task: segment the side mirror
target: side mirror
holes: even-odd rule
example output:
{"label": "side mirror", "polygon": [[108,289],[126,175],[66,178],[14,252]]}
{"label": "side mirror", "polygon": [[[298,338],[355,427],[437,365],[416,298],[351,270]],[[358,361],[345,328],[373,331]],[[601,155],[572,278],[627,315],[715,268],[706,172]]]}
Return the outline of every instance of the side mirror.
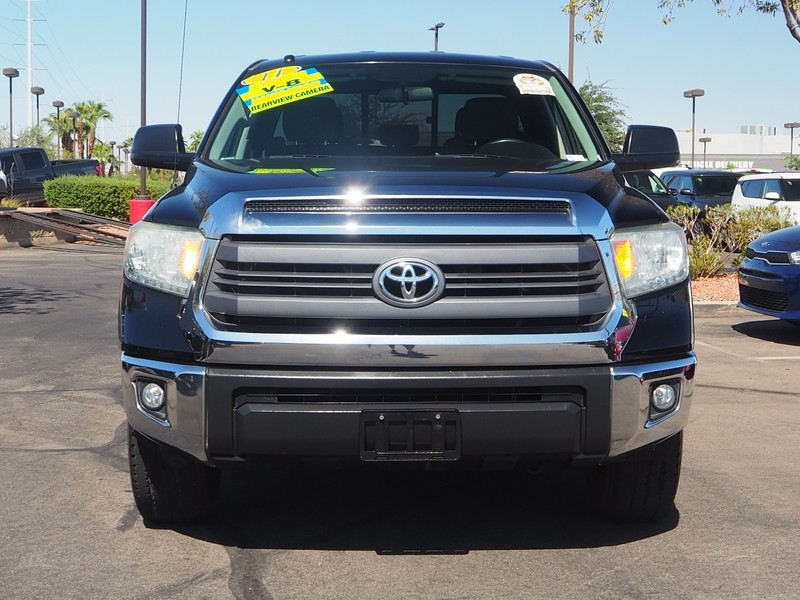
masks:
{"label": "side mirror", "polygon": [[131,162],[139,167],[158,168],[185,171],[190,167],[194,159],[195,154],[186,152],[181,126],[177,124],[159,124],[140,127],[135,134],[131,150]]}
{"label": "side mirror", "polygon": [[680,162],[680,152],[676,134],[671,128],[645,125],[632,125],[628,128],[622,152],[613,155],[618,167],[624,172],[635,170],[647,170],[675,166]]}
{"label": "side mirror", "polygon": [[692,190],[688,188],[683,188],[685,189],[681,189],[679,193],[682,195],[694,196],[695,195],[693,191]]}
{"label": "side mirror", "polygon": [[764,198],[767,200],[774,201],[778,201],[782,200],[782,199],[781,195],[777,192],[772,191],[765,193]]}
{"label": "side mirror", "polygon": [[677,196],[678,194],[678,190],[674,188],[669,188],[668,191],[669,195],[673,196]]}

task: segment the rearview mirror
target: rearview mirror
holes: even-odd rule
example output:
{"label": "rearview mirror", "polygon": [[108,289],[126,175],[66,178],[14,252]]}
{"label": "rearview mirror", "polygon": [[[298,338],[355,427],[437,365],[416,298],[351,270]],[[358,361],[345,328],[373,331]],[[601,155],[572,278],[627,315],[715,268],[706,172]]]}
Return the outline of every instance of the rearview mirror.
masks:
{"label": "rearview mirror", "polygon": [[613,154],[616,163],[623,172],[635,170],[647,170],[675,166],[680,162],[680,152],[676,134],[671,128],[645,125],[632,125],[628,128],[622,152]]}
{"label": "rearview mirror", "polygon": [[194,159],[194,153],[186,153],[181,124],[160,124],[140,127],[135,134],[131,150],[131,162],[137,166],[185,171],[189,168]]}
{"label": "rearview mirror", "polygon": [[429,101],[433,100],[433,91],[431,87],[411,86],[405,86],[401,87],[385,88],[378,91],[377,98],[380,103],[406,103],[420,101]]}

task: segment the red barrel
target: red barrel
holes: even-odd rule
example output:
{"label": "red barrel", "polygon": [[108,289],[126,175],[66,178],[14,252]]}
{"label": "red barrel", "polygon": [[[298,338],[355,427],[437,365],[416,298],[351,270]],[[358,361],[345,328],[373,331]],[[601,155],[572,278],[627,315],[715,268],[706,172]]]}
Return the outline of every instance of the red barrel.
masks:
{"label": "red barrel", "polygon": [[149,209],[155,202],[152,198],[148,197],[142,198],[135,197],[130,199],[129,222],[132,224],[139,222]]}

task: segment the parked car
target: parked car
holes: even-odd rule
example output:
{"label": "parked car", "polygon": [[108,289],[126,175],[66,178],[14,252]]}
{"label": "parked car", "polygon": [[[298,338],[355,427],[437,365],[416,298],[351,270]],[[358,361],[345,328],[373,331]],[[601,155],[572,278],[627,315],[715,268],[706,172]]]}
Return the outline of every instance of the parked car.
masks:
{"label": "parked car", "polygon": [[98,175],[99,161],[92,159],[65,160],[51,161],[43,148],[31,147],[0,149],[0,168],[6,177],[6,195],[13,195],[29,205],[44,205],[43,182],[64,175]]}
{"label": "parked car", "polygon": [[730,203],[735,186],[742,174],[724,170],[698,169],[684,169],[680,170],[668,170],[661,173],[661,179],[679,203],[685,204],[699,209],[703,214],[708,208]]}
{"label": "parked car", "polygon": [[794,172],[754,174],[741,177],[735,188],[732,198],[732,206],[737,209],[775,207],[791,216],[795,222],[800,223],[800,172]]}
{"label": "parked car", "polygon": [[754,312],[779,318],[800,326],[800,226],[794,226],[771,232],[758,238],[748,245],[745,256],[738,272],[740,307]]}
{"label": "parked car", "polygon": [[630,186],[640,191],[650,198],[660,207],[665,210],[670,206],[673,206],[678,204],[675,194],[670,192],[662,180],[654,172],[647,170],[629,172],[624,174],[626,180]]}

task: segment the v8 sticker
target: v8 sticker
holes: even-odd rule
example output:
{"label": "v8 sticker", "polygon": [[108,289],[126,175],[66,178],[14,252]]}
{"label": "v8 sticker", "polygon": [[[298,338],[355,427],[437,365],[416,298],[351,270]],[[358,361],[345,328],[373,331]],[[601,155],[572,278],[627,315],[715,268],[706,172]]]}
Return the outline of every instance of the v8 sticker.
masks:
{"label": "v8 sticker", "polygon": [[312,67],[305,68],[293,65],[267,71],[251,76],[242,81],[236,92],[252,114],[309,97],[331,92],[333,88],[316,68]]}

